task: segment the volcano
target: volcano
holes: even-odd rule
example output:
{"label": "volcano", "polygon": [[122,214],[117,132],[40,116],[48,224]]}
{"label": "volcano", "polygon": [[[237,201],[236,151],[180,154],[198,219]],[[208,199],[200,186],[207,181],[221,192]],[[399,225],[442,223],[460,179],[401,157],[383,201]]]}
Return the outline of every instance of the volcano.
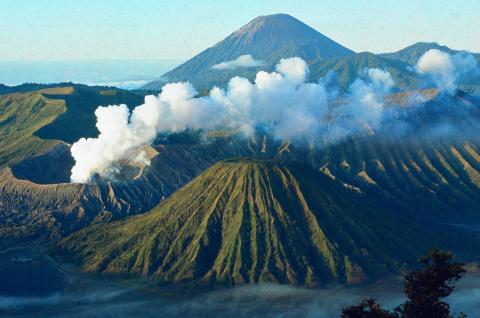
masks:
{"label": "volcano", "polygon": [[[219,83],[224,79],[226,81],[234,75],[248,76],[261,69],[271,70],[280,59],[297,56],[308,62],[343,57],[354,54],[353,51],[341,45],[288,14],[276,14],[272,15],[259,16],[212,47],[208,48],[184,63],[163,75],[159,80],[146,84],[143,88],[150,89],[160,89],[165,82],[190,81],[197,89],[204,89]],[[235,59],[245,54],[250,54],[256,59],[264,62],[264,66],[250,69],[240,69],[232,71],[220,71],[211,69],[213,65]]]}
{"label": "volcano", "polygon": [[305,285],[319,285],[330,282],[359,283],[382,274],[395,272],[412,263],[424,248],[426,235],[421,235],[421,230],[384,212],[380,212],[367,198],[305,164],[295,163],[280,163],[270,160],[248,159],[232,159],[217,163],[146,214],[117,222],[90,226],[59,242],[59,249],[83,263],[84,270],[113,274],[128,274],[151,277],[167,282],[199,281],[203,283],[228,285],[257,282],[275,282]]}

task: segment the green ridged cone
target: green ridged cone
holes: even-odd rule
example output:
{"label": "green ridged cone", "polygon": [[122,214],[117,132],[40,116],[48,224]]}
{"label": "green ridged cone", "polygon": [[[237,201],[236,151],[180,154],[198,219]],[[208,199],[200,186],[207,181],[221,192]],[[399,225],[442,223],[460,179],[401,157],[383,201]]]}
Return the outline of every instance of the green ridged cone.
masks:
{"label": "green ridged cone", "polygon": [[396,272],[413,263],[426,248],[419,230],[410,224],[379,211],[362,195],[349,189],[307,165],[294,163],[282,164],[267,160],[235,159],[217,163],[146,214],[114,223],[95,225],[75,233],[58,244],[64,255],[69,255],[82,262],[85,271],[151,277],[167,282],[199,281],[210,284],[233,284],[259,282],[275,282],[314,286],[335,282],[354,284],[389,273]]}

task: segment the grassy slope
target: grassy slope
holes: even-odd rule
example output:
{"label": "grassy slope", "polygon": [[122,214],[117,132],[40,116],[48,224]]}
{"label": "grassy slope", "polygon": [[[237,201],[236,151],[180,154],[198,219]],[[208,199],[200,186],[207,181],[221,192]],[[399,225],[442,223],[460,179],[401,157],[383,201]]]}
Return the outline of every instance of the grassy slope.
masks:
{"label": "grassy slope", "polygon": [[431,223],[452,222],[469,222],[465,220],[479,220],[478,207],[478,199],[480,195],[480,150],[478,142],[460,141],[455,143],[447,142],[436,142],[427,146],[422,146],[413,142],[396,142],[388,143],[379,141],[371,142],[356,141],[343,143],[330,148],[322,156],[321,162],[328,171],[342,181],[360,188],[368,194],[373,196],[387,207],[409,216]]}
{"label": "grassy slope", "polygon": [[50,123],[58,116],[66,111],[66,106],[64,100],[57,100],[49,99],[39,93],[34,92],[32,93],[20,94],[18,93],[0,96],[0,166],[14,162],[27,156],[41,152],[52,146],[56,142],[51,140],[43,140],[33,135],[33,133],[42,127]]}
{"label": "grassy slope", "polygon": [[[142,95],[112,88],[89,87],[81,85],[68,86],[62,85],[58,86],[38,85],[31,84],[18,87],[7,87],[11,90],[17,89],[23,93],[13,93],[0,96],[0,167],[20,160],[28,156],[38,154],[51,147],[59,140],[72,143],[83,137],[94,137],[98,135],[94,111],[98,106],[125,103],[131,108],[142,103],[144,99]],[[35,89],[39,90],[27,92]]]}
{"label": "grassy slope", "polygon": [[96,121],[94,112],[97,107],[118,104],[126,104],[131,108],[143,103],[143,96],[134,94],[126,91],[110,88],[98,88],[76,85],[74,91],[70,94],[64,95],[58,94],[54,91],[47,92],[49,97],[54,98],[64,99],[67,106],[67,111],[50,124],[37,131],[35,135],[43,139],[55,139],[62,140],[69,143],[73,143],[82,137],[95,137],[99,134],[95,125]]}
{"label": "grassy slope", "polygon": [[13,86],[9,86],[2,84],[0,84],[0,95],[3,95],[15,93],[27,93],[37,91],[44,89],[48,89],[58,87],[70,87],[74,84],[65,82],[66,83],[47,84],[27,83],[19,85]]}
{"label": "grassy slope", "polygon": [[171,282],[198,280],[214,283],[229,284],[270,281],[312,285],[334,281],[352,283],[397,270],[407,263],[412,263],[425,246],[414,228],[376,210],[366,199],[306,165],[296,164],[277,164],[273,162],[242,159],[217,163],[147,214],[115,223],[89,227],[74,234],[61,242],[59,247],[82,259],[85,270],[112,273],[129,273],[137,275],[152,276]]}
{"label": "grassy slope", "polygon": [[480,195],[480,139],[478,133],[479,103],[471,104],[458,95],[456,98],[446,98],[433,100],[423,107],[419,107],[411,114],[405,117],[406,126],[393,127],[368,138],[353,138],[326,148],[323,152],[318,153],[315,162],[343,181],[361,188],[386,203],[415,217],[433,220],[437,217],[442,216],[437,222],[446,221],[445,217],[458,222],[465,217],[480,219],[478,212],[478,199]]}

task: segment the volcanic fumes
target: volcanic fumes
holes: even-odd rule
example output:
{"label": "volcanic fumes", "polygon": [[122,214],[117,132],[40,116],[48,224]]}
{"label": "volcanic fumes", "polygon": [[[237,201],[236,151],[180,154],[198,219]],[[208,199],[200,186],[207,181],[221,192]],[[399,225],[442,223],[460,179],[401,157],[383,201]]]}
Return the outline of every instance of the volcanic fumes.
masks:
{"label": "volcanic fumes", "polygon": [[[227,129],[236,132],[239,136],[252,137],[256,130],[260,129],[276,139],[306,144],[336,141],[368,127],[375,129],[380,122],[383,106],[383,97],[393,85],[390,73],[377,69],[366,70],[363,79],[357,79],[349,92],[350,100],[345,106],[334,110],[330,106],[331,97],[327,92],[323,82],[314,83],[308,82],[309,68],[301,58],[280,59],[275,72],[258,71],[254,84],[245,78],[235,77],[230,80],[226,89],[214,87],[207,96],[198,97],[198,93],[190,83],[180,83],[166,84],[158,96],[146,96],[144,104],[136,107],[131,113],[126,105],[113,105],[98,108],[95,112],[99,134],[98,138],[83,138],[73,144],[71,151],[76,163],[72,170],[71,181],[80,183],[87,182],[94,175],[108,176],[113,166],[118,166],[120,161],[150,163],[142,148],[153,142],[159,133],[181,132],[187,129],[210,131]],[[326,124],[326,117],[336,119]]]}

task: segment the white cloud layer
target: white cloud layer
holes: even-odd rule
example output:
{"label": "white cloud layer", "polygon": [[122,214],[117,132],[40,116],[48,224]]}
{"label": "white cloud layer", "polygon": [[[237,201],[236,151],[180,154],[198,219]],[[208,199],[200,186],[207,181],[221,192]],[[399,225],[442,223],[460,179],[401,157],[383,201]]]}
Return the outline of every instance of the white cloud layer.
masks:
{"label": "white cloud layer", "polygon": [[242,55],[237,58],[238,59],[223,62],[218,64],[213,65],[211,68],[215,70],[233,70],[239,68],[247,68],[256,67],[264,65],[263,61],[258,60],[254,59],[251,55]]}
{"label": "white cloud layer", "polygon": [[473,70],[477,67],[477,63],[474,57],[470,54],[466,53],[462,53],[451,55],[436,49],[431,49],[422,55],[417,62],[416,69],[419,74],[425,75],[430,77],[440,91],[453,94],[457,87],[457,81],[460,76]]}

